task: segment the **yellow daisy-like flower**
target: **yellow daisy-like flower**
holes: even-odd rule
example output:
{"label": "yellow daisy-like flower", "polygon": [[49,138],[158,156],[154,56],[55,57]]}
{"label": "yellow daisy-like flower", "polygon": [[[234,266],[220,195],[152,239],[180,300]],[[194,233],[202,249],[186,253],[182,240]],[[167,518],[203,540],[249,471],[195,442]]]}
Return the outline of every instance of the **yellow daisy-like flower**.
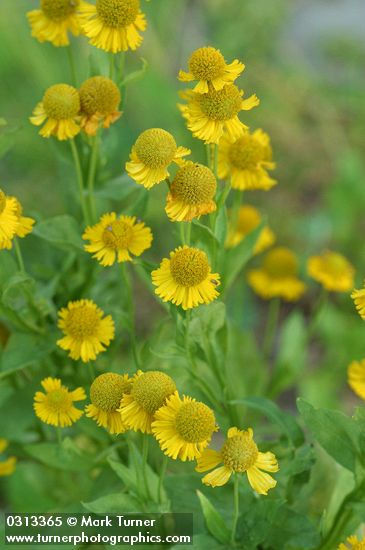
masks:
{"label": "yellow daisy-like flower", "polygon": [[[15,470],[16,463],[17,461],[16,457],[12,456],[11,456],[6,459],[0,461],[0,477],[8,476],[12,474]],[[0,454],[3,454],[9,444],[7,440],[0,438]]]}
{"label": "yellow daisy-like flower", "polygon": [[135,256],[140,256],[146,249],[150,248],[153,237],[150,228],[146,227],[143,222],[137,222],[135,217],[121,215],[119,219],[115,212],[105,214],[101,217],[100,222],[93,226],[87,227],[83,235],[83,240],[89,240],[90,244],[84,246],[85,250],[93,254],[93,258],[97,259],[102,266],[110,266],[117,262],[133,261],[131,254]]}
{"label": "yellow daisy-like flower", "polygon": [[298,261],[296,256],[290,249],[283,247],[278,247],[267,253],[263,261],[262,267],[258,269],[254,269],[248,272],[247,280],[255,292],[261,297],[265,299],[270,299],[275,297],[279,297],[287,301],[297,301],[302,295],[306,288],[305,284],[298,278]]}
{"label": "yellow daisy-like flower", "polygon": [[18,226],[16,232],[17,237],[23,238],[29,234],[32,230],[35,220],[29,217],[23,216],[23,208],[20,202],[14,197],[16,204],[16,214],[18,221]]}
{"label": "yellow daisy-like flower", "polygon": [[87,405],[85,411],[87,416],[94,419],[98,425],[107,428],[111,434],[119,434],[123,433],[128,429],[122,420],[119,409],[123,395],[127,394],[131,391],[132,381],[127,374],[122,375],[114,373],[104,373],[96,378],[93,382],[90,389],[90,394],[91,404]]}
{"label": "yellow daisy-like flower", "polygon": [[104,128],[109,128],[110,125],[119,119],[122,113],[118,110],[121,99],[121,94],[119,88],[111,79],[101,76],[95,76],[85,81],[81,86],[79,91],[81,108],[81,126],[87,135],[95,136],[101,123]]}
{"label": "yellow daisy-like flower", "polygon": [[338,548],[338,550],[365,550],[365,538],[360,541],[358,540],[357,536],[351,536],[346,539],[347,544],[341,543]]}
{"label": "yellow daisy-like flower", "polygon": [[159,268],[151,272],[152,282],[156,287],[155,292],[164,302],[169,301],[178,306],[181,305],[184,310],[190,309],[204,303],[208,304],[218,297],[219,294],[216,288],[220,283],[220,275],[217,273],[212,274],[207,256],[205,252],[196,248],[185,246],[176,249],[170,253],[170,259],[163,259]]}
{"label": "yellow daisy-like flower", "polygon": [[70,426],[75,422],[83,415],[83,411],[75,407],[73,403],[79,401],[86,400],[86,395],[84,389],[80,387],[70,392],[67,387],[63,386],[60,379],[48,377],[42,380],[41,384],[46,392],[37,391],[34,397],[34,409],[37,417],[46,423],[54,426],[65,427]]}
{"label": "yellow daisy-like flower", "polygon": [[43,137],[48,138],[53,135],[59,140],[63,141],[72,138],[80,132],[80,126],[78,125],[80,106],[80,99],[78,91],[73,87],[67,84],[56,84],[47,89],[42,100],[33,111],[33,115],[30,119],[31,123],[37,126],[41,126],[45,122],[39,133]]}
{"label": "yellow daisy-like flower", "polygon": [[307,270],[309,275],[323,286],[326,290],[336,292],[347,292],[353,288],[355,271],[354,267],[349,263],[347,259],[340,254],[330,251],[325,251],[322,255],[309,257],[307,264]]}
{"label": "yellow daisy-like flower", "polygon": [[268,171],[275,168],[275,164],[272,160],[272,152],[269,135],[259,129],[251,133],[247,132],[237,138],[231,139],[225,136],[221,139],[219,144],[218,159],[218,176],[222,179],[231,178],[232,188],[240,190],[254,190],[259,189],[267,191],[273,187],[277,182],[269,176]]}
{"label": "yellow daisy-like flower", "polygon": [[180,71],[178,76],[179,80],[185,82],[198,81],[193,91],[199,93],[208,93],[210,84],[214,90],[221,90],[227,84],[232,84],[239,76],[245,68],[244,64],[235,59],[231,64],[227,64],[223,56],[219,50],[212,47],[203,47],[194,51],[190,57],[188,64],[189,68],[189,72]]}
{"label": "yellow daisy-like flower", "polygon": [[187,161],[177,172],[171,185],[170,190],[167,196],[167,204],[165,210],[171,221],[190,221],[203,215],[208,214],[216,210],[216,204],[214,200],[217,186],[216,178],[211,170],[205,166],[200,164]]}
{"label": "yellow daisy-like flower", "polygon": [[[248,205],[240,206],[237,223],[234,228],[229,222],[229,230],[226,243],[226,247],[231,248],[236,246],[245,239],[245,237],[258,227],[261,222],[261,216],[259,211],[255,207]],[[262,230],[253,249],[253,254],[258,254],[271,246],[275,242],[276,238],[272,230],[266,225]]]}
{"label": "yellow daisy-like flower", "polygon": [[85,3],[81,0],[40,0],[40,9],[29,11],[27,15],[32,31],[32,36],[41,42],[48,41],[57,47],[70,45],[68,33],[69,31],[76,36],[81,33],[80,18],[77,10]]}
{"label": "yellow daisy-like flower", "polygon": [[110,315],[103,317],[104,313],[93,301],[85,299],[69,302],[66,308],[62,308],[59,312],[59,317],[58,326],[66,336],[57,341],[57,345],[63,349],[70,352],[69,355],[72,359],[76,360],[80,359],[84,362],[95,360],[97,355],[104,351],[114,337],[114,322]]}
{"label": "yellow daisy-like flower", "polygon": [[152,433],[159,442],[162,451],[168,456],[174,459],[180,458],[183,461],[197,459],[209,443],[213,433],[218,430],[214,414],[212,410],[202,402],[198,402],[193,398],[185,396],[181,399],[177,391],[167,399],[166,404],[159,409],[155,415],[155,420],[152,424]]}
{"label": "yellow daisy-like flower", "polygon": [[189,149],[182,147],[178,147],[173,136],[168,132],[160,128],[151,128],[141,133],[133,147],[130,154],[130,160],[125,165],[128,175],[138,183],[149,189],[164,180],[169,176],[168,168],[173,162],[180,165],[185,161],[181,158],[192,153]]}
{"label": "yellow daisy-like flower", "polygon": [[365,320],[365,285],[364,288],[359,290],[356,290],[356,289],[352,292],[351,297],[353,300],[355,304],[355,306],[361,318]]}
{"label": "yellow daisy-like flower", "polygon": [[[264,472],[277,472],[279,469],[275,455],[270,452],[263,453],[259,451],[257,446],[253,438],[253,432],[251,428],[246,431],[238,430],[235,426],[228,430],[227,438],[223,446],[220,451],[209,449],[205,450],[198,459],[196,470],[199,472],[204,472],[216,468],[213,471],[203,477],[202,482],[206,485],[214,487],[222,486],[227,483],[233,473],[246,473],[249,482],[251,486],[258,494],[267,495],[268,491],[276,486],[276,480],[270,475]],[[218,468],[215,467],[222,463],[224,464]]]}
{"label": "yellow daisy-like flower", "polygon": [[10,249],[12,246],[12,239],[16,236],[19,230],[18,201],[13,197],[8,196],[0,189],[0,249]]}
{"label": "yellow daisy-like flower", "polygon": [[356,395],[365,400],[365,359],[358,361],[352,361],[348,367],[348,372],[347,370],[348,378],[348,383],[349,385]]}
{"label": "yellow daisy-like flower", "polygon": [[190,90],[182,93],[181,97],[187,101],[187,105],[179,105],[180,110],[187,123],[187,126],[194,136],[202,140],[206,143],[218,143],[225,131],[231,139],[238,139],[248,128],[239,120],[238,115],[241,110],[250,110],[259,104],[258,98],[254,95],[244,100],[242,99],[243,91],[239,90],[234,84],[230,84],[217,91],[212,86],[207,93],[200,94]]}
{"label": "yellow daisy-like flower", "polygon": [[155,417],[156,411],[162,407],[168,397],[176,391],[176,386],[171,377],[164,373],[159,371],[152,371],[146,372],[138,371],[133,380],[133,384],[130,393],[123,395],[119,411],[121,414],[123,422],[132,430],[150,434],[151,432],[151,425]]}
{"label": "yellow daisy-like flower", "polygon": [[80,7],[80,11],[85,20],[82,26],[84,33],[89,39],[91,44],[105,51],[116,53],[130,49],[135,50],[141,45],[143,38],[138,31],[144,31],[147,25],[145,16],[140,9],[140,0],[96,0],[96,5],[86,4]]}

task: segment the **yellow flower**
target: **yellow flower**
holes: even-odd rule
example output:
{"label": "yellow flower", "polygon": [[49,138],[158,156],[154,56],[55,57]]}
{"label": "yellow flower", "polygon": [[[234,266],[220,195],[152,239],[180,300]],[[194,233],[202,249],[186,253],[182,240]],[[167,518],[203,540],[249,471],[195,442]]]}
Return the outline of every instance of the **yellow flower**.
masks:
{"label": "yellow flower", "polygon": [[65,350],[70,351],[69,356],[75,360],[81,359],[84,363],[95,359],[99,353],[104,351],[114,337],[114,322],[110,315],[103,317],[104,313],[92,300],[81,299],[83,300],[73,301],[69,302],[66,308],[62,308],[59,312],[59,317],[58,326],[66,336],[57,341],[58,346]]}
{"label": "yellow flower", "polygon": [[272,160],[272,152],[269,135],[259,129],[251,133],[247,132],[242,135],[232,139],[228,136],[223,136],[219,144],[218,159],[218,176],[222,179],[231,178],[231,182],[232,188],[240,190],[254,190],[258,189],[267,190],[271,189],[277,182],[269,176],[268,171],[275,168],[275,164]]}
{"label": "yellow flower", "polygon": [[301,297],[305,290],[306,286],[298,277],[298,261],[296,255],[290,250],[284,247],[277,247],[266,254],[261,268],[249,271],[247,278],[249,283],[255,292],[261,297],[265,299],[270,299],[276,297],[280,297],[287,301],[296,301]]}
{"label": "yellow flower", "polygon": [[189,90],[182,93],[181,97],[187,101],[187,105],[179,105],[180,111],[187,122],[187,126],[194,136],[202,140],[206,143],[218,143],[225,130],[231,139],[238,139],[248,127],[239,120],[238,115],[241,110],[250,110],[259,104],[258,98],[254,95],[244,100],[242,98],[244,92],[240,90],[233,84],[228,84],[218,91],[211,87],[207,93],[202,94]]}
{"label": "yellow flower", "polygon": [[338,550],[365,550],[365,538],[360,541],[358,540],[357,536],[351,536],[346,539],[347,544],[341,543],[339,547],[338,546]]}
{"label": "yellow flower", "polygon": [[75,37],[81,33],[80,18],[77,12],[80,7],[84,2],[81,0],[40,0],[40,9],[29,11],[27,15],[32,31],[32,36],[41,42],[48,41],[57,47],[70,45],[68,34],[69,30]]}
{"label": "yellow flower", "polygon": [[184,162],[182,158],[192,152],[184,147],[178,147],[172,135],[168,132],[160,128],[151,128],[141,133],[133,147],[130,154],[130,160],[126,164],[126,170],[129,176],[138,183],[149,189],[164,180],[169,176],[168,167],[173,162],[180,165]]}
{"label": "yellow flower", "polygon": [[349,385],[356,395],[365,400],[365,359],[358,361],[352,361],[348,368],[347,375],[348,373],[348,383]]}
{"label": "yellow flower", "polygon": [[80,132],[80,128],[77,123],[79,118],[80,104],[80,99],[78,91],[73,87],[67,84],[56,84],[47,89],[42,100],[36,107],[30,120],[32,124],[39,126],[46,122],[39,133],[42,137],[48,138],[53,135],[59,140],[64,140],[71,139]]}
{"label": "yellow flower", "polygon": [[[16,463],[17,461],[16,457],[12,456],[4,460],[0,461],[0,477],[7,476],[11,475],[15,470]],[[8,441],[4,439],[0,438],[0,454],[3,454],[6,449],[8,446]]]}
{"label": "yellow flower", "polygon": [[[261,216],[259,211],[252,206],[248,205],[240,206],[237,223],[235,227],[233,227],[229,217],[229,231],[226,243],[227,248],[235,247],[261,223]],[[253,250],[253,254],[258,254],[272,245],[276,239],[275,235],[271,229],[266,225],[261,231]]]}
{"label": "yellow flower", "polygon": [[124,394],[122,398],[121,405],[119,410],[122,416],[123,422],[132,430],[150,434],[151,432],[151,425],[155,417],[156,411],[162,406],[170,395],[176,391],[176,386],[171,377],[164,373],[159,371],[152,371],[146,372],[138,371],[133,380],[132,388],[129,394]]}
{"label": "yellow flower", "polygon": [[358,312],[362,319],[365,319],[365,288],[364,288],[360,290],[354,290],[351,295],[351,298],[354,300],[355,306]]}
{"label": "yellow flower", "polygon": [[216,178],[211,170],[205,166],[200,164],[187,161],[177,172],[171,185],[170,190],[167,196],[167,204],[165,210],[171,221],[190,221],[195,218],[199,218],[201,215],[208,214],[216,210],[216,204],[214,200],[217,186]]}
{"label": "yellow flower", "polygon": [[80,7],[80,11],[84,19],[82,26],[84,33],[89,39],[91,44],[99,48],[109,52],[116,53],[122,51],[135,50],[141,45],[143,38],[138,31],[144,31],[147,25],[144,14],[140,11],[140,0],[96,0],[96,5],[86,4]]}
{"label": "yellow flower", "polygon": [[152,424],[152,433],[159,442],[162,451],[168,456],[174,459],[180,458],[182,461],[193,460],[200,456],[203,451],[210,441],[213,433],[218,430],[214,414],[212,410],[202,402],[198,402],[193,398],[185,396],[181,399],[177,391],[167,399],[166,404],[159,409],[155,415],[155,420]]}
{"label": "yellow flower", "polygon": [[179,71],[179,80],[184,82],[199,81],[193,90],[198,93],[208,93],[210,84],[214,90],[221,90],[227,84],[232,84],[245,68],[244,65],[235,59],[231,64],[227,64],[223,56],[219,50],[212,47],[203,47],[194,51],[190,57],[188,64],[189,68],[189,72]]}
{"label": "yellow flower", "polygon": [[90,244],[84,246],[85,250],[93,254],[93,258],[97,259],[102,266],[110,266],[117,262],[132,261],[131,253],[135,256],[140,256],[146,249],[150,248],[153,237],[150,228],[146,227],[143,222],[137,222],[135,217],[121,215],[118,219],[115,212],[102,215],[99,223],[91,227],[87,227],[83,235],[83,240],[89,240]]}
{"label": "yellow flower", "polygon": [[17,236],[17,234],[21,228],[19,221],[20,218],[18,214],[19,210],[18,208],[19,202],[13,197],[9,197],[0,189],[0,249],[8,249],[12,248],[12,239]]}
{"label": "yellow flower", "polygon": [[118,110],[121,99],[121,95],[118,87],[111,79],[101,76],[95,76],[85,81],[82,85],[79,91],[81,108],[81,126],[87,135],[96,135],[98,129],[100,124],[106,129],[121,116],[121,112]]}
{"label": "yellow flower", "polygon": [[178,306],[181,305],[184,310],[190,309],[196,307],[200,304],[212,302],[219,294],[216,288],[220,283],[220,275],[217,273],[212,274],[208,259],[206,253],[196,248],[192,248],[187,246],[183,246],[176,249],[170,253],[170,259],[163,259],[159,268],[151,272],[152,282],[156,287],[155,292],[164,302],[169,301]]}
{"label": "yellow flower", "polygon": [[85,411],[87,416],[92,418],[96,421],[98,425],[107,428],[111,434],[119,434],[123,433],[128,429],[122,420],[119,409],[123,395],[128,394],[132,386],[132,381],[127,374],[122,375],[114,373],[104,373],[96,378],[93,382],[90,389],[90,394],[91,404],[87,405]]}
{"label": "yellow flower", "polygon": [[55,426],[63,427],[70,426],[82,416],[83,412],[75,407],[72,403],[86,399],[86,395],[84,389],[80,387],[73,391],[69,391],[67,387],[63,386],[60,379],[48,377],[42,380],[41,384],[46,392],[37,391],[34,397],[34,409],[37,417],[46,423]]}
{"label": "yellow flower", "polygon": [[[270,475],[264,472],[277,472],[279,469],[275,455],[270,452],[263,453],[259,451],[257,446],[253,438],[253,432],[251,428],[246,431],[238,430],[235,426],[228,430],[227,438],[220,451],[209,449],[205,450],[202,455],[198,458],[196,470],[199,472],[204,472],[216,468],[208,474],[203,477],[202,482],[206,485],[214,487],[221,486],[227,483],[233,473],[246,473],[249,482],[252,488],[259,494],[266,495],[269,490],[275,487],[277,482]],[[221,462],[224,466],[217,467]]]}
{"label": "yellow flower", "polygon": [[20,202],[14,197],[11,197],[15,200],[16,206],[16,215],[18,220],[18,224],[16,232],[16,236],[22,238],[31,233],[35,220],[29,217],[23,217],[23,208]]}
{"label": "yellow flower", "polygon": [[355,270],[345,257],[338,253],[330,251],[325,251],[321,256],[313,256],[308,259],[307,266],[308,274],[315,280],[321,284],[326,290],[336,292],[346,292],[353,288]]}

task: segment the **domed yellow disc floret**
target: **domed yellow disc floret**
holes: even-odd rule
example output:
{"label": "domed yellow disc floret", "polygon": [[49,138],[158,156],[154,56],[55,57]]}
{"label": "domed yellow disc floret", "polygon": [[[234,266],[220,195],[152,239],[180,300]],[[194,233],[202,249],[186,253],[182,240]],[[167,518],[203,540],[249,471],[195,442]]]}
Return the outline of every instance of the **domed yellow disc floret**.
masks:
{"label": "domed yellow disc floret", "polygon": [[53,20],[60,20],[65,19],[69,16],[75,12],[79,4],[79,0],[41,0],[41,8],[45,15],[49,18]]}
{"label": "domed yellow disc floret", "polygon": [[145,165],[151,168],[161,168],[169,165],[173,161],[177,148],[175,140],[169,132],[159,128],[153,128],[145,131],[139,136],[135,144],[135,150],[138,157]]}
{"label": "domed yellow disc floret", "polygon": [[297,274],[298,266],[298,261],[294,253],[287,249],[283,247],[278,247],[267,254],[263,262],[263,266],[265,270],[271,277],[276,278],[281,278],[294,276]]}
{"label": "domed yellow disc floret", "polygon": [[231,119],[237,115],[241,109],[242,103],[242,93],[234,84],[225,86],[222,90],[216,90],[212,89],[207,93],[201,95],[199,99],[201,108],[203,112],[209,119],[219,121],[225,121]]}
{"label": "domed yellow disc floret", "polygon": [[263,160],[264,156],[264,150],[261,144],[249,134],[245,134],[233,143],[229,151],[229,159],[232,165],[242,170],[255,168],[259,162]]}
{"label": "domed yellow disc floret", "polygon": [[105,115],[115,112],[118,108],[121,100],[121,95],[118,87],[111,79],[101,76],[95,76],[85,81],[82,85],[79,91],[80,94],[81,110],[89,116],[99,113]]}
{"label": "domed yellow disc floret", "polygon": [[114,373],[104,373],[96,378],[93,382],[90,389],[90,397],[92,404],[100,410],[108,412],[115,411],[120,405],[124,393],[129,393],[132,385],[132,381],[124,376]]}
{"label": "domed yellow disc floret", "polygon": [[67,387],[63,386],[60,379],[48,377],[41,382],[44,389],[45,393],[37,391],[34,398],[34,409],[38,417],[45,423],[62,427],[69,426],[81,417],[84,412],[73,406],[73,402],[84,400],[86,397],[84,390],[80,387],[73,391],[69,391]]}
{"label": "domed yellow disc floret", "polygon": [[106,246],[110,248],[116,249],[123,248],[128,249],[134,234],[133,227],[129,224],[121,220],[116,220],[111,223],[111,225],[105,228],[102,235],[103,240]]}
{"label": "domed yellow disc floret", "polygon": [[176,390],[176,386],[171,377],[162,372],[156,371],[152,371],[141,374],[135,381],[131,393],[132,396],[139,406],[144,410],[150,414],[152,414],[163,405],[167,397],[171,395]]}
{"label": "domed yellow disc floret", "polygon": [[86,304],[71,309],[65,321],[65,328],[70,335],[76,339],[83,339],[93,335],[97,326],[98,326],[100,319],[100,315],[98,310]]}
{"label": "domed yellow disc floret", "polygon": [[72,86],[65,84],[56,84],[47,89],[43,98],[43,104],[47,117],[57,120],[72,119],[77,115],[80,109],[80,100],[78,91]]}
{"label": "domed yellow disc floret", "polygon": [[188,443],[199,443],[210,438],[216,427],[215,418],[213,411],[208,406],[203,403],[194,401],[190,401],[182,404],[175,418],[176,425],[176,429],[181,437]]}
{"label": "domed yellow disc floret", "polygon": [[246,471],[254,465],[258,457],[258,449],[256,444],[246,431],[238,435],[234,436],[227,439],[221,451],[224,465],[234,471],[241,473]]}
{"label": "domed yellow disc floret", "polygon": [[226,66],[223,55],[219,51],[212,47],[203,47],[196,50],[191,56],[188,63],[190,71],[196,80],[201,80],[210,81],[220,77],[224,73]]}
{"label": "domed yellow disc floret", "polygon": [[99,16],[107,26],[114,28],[126,27],[133,23],[136,19],[140,9],[140,0],[96,0],[96,9]]}
{"label": "domed yellow disc floret", "polygon": [[216,179],[213,173],[210,169],[203,165],[195,163],[187,163],[186,165],[180,168],[176,174],[171,186],[171,194],[177,199],[179,199],[186,203],[191,205],[209,202],[215,196],[217,184]]}
{"label": "domed yellow disc floret", "polygon": [[206,253],[198,249],[185,247],[179,250],[175,253],[171,259],[171,272],[172,276],[179,285],[191,287],[199,284],[207,278],[210,268]]}

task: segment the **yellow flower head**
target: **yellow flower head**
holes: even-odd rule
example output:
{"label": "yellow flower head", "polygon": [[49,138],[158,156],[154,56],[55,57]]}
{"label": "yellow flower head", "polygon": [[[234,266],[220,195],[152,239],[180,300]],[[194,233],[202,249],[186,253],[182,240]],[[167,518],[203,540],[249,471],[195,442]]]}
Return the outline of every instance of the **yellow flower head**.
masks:
{"label": "yellow flower head", "polygon": [[341,543],[339,547],[338,546],[338,550],[365,550],[365,538],[360,541],[358,540],[357,536],[351,536],[347,538],[346,543],[348,544]]}
{"label": "yellow flower head", "polygon": [[19,201],[14,197],[7,196],[1,189],[0,192],[0,249],[12,249],[12,240],[16,237],[24,237],[31,232],[34,221],[33,219],[24,217],[22,215],[22,207]]}
{"label": "yellow flower head", "polygon": [[365,285],[364,288],[359,290],[356,290],[356,289],[352,292],[351,297],[353,300],[355,304],[355,306],[361,318],[365,320]]}
{"label": "yellow flower head", "polygon": [[346,292],[352,289],[354,284],[354,278],[355,270],[345,257],[338,253],[330,251],[325,251],[321,256],[313,256],[308,259],[307,266],[308,274],[315,280],[321,284],[326,290],[336,292]]}
{"label": "yellow flower head", "polygon": [[261,130],[257,130],[252,133],[247,132],[235,139],[231,139],[225,136],[220,140],[218,155],[218,174],[221,179],[231,178],[232,188],[240,190],[254,190],[259,189],[267,191],[273,187],[277,182],[269,176],[268,171],[275,168],[275,164],[272,160],[272,152],[269,136]]}
{"label": "yellow flower head", "polygon": [[[12,456],[0,461],[0,477],[7,476],[11,475],[15,470],[16,463],[17,461],[16,457]],[[3,454],[6,449],[8,446],[8,441],[4,439],[0,438],[0,454]]]}
{"label": "yellow flower head", "polygon": [[178,306],[181,305],[184,310],[190,309],[204,303],[208,304],[218,297],[219,294],[216,288],[220,283],[220,275],[217,273],[212,274],[208,259],[206,253],[199,249],[183,246],[176,249],[170,253],[170,258],[162,260],[159,268],[151,272],[152,282],[156,287],[155,292],[164,302],[169,301]]}
{"label": "yellow flower head", "polygon": [[203,215],[208,214],[216,210],[216,204],[214,200],[217,186],[216,178],[211,170],[205,166],[197,163],[190,162],[186,162],[177,172],[170,188],[170,191],[167,196],[167,204],[165,210],[171,221],[190,221]]}
{"label": "yellow flower head", "polygon": [[93,382],[90,389],[90,394],[91,404],[87,405],[85,411],[87,416],[92,418],[96,421],[98,425],[107,428],[111,434],[119,434],[123,433],[128,429],[122,420],[119,409],[123,395],[128,394],[132,386],[132,381],[127,374],[122,375],[114,373],[104,373],[96,378]]}
{"label": "yellow flower head", "polygon": [[143,38],[138,31],[144,31],[147,25],[145,16],[140,9],[140,0],[96,0],[96,5],[86,4],[80,7],[80,11],[84,19],[82,26],[84,33],[89,39],[91,44],[105,51],[116,53],[122,51],[135,50],[141,45]]}
{"label": "yellow flower head", "polygon": [[135,217],[127,216],[123,216],[117,217],[116,213],[109,213],[102,216],[99,223],[91,227],[87,227],[83,235],[83,240],[89,240],[90,244],[84,246],[85,250],[93,254],[93,258],[97,259],[102,266],[110,266],[117,262],[133,261],[131,255],[140,256],[146,249],[150,248],[153,237],[150,228],[146,227],[143,222],[137,222]]}
{"label": "yellow flower head", "polygon": [[185,82],[198,81],[198,83],[194,88],[194,92],[203,94],[209,92],[209,85],[216,90],[221,90],[227,84],[232,84],[245,68],[244,65],[235,59],[231,64],[227,64],[223,56],[219,50],[212,47],[203,47],[194,51],[190,57],[188,64],[189,68],[189,72],[179,71],[179,80]]}
{"label": "yellow flower head", "polygon": [[241,110],[250,110],[259,104],[258,98],[254,95],[245,100],[242,99],[243,91],[239,90],[234,84],[230,84],[217,91],[211,86],[208,92],[202,94],[191,91],[185,91],[180,96],[187,101],[187,105],[178,105],[183,116],[186,120],[188,129],[192,132],[194,136],[202,140],[206,143],[218,143],[225,131],[232,140],[237,139],[242,135],[247,128],[237,117]]}
{"label": "yellow flower head", "polygon": [[[229,216],[229,230],[226,245],[228,248],[235,247],[261,223],[261,216],[259,211],[252,206],[248,205],[240,206],[237,223],[235,227],[233,227]],[[275,241],[276,237],[272,230],[266,225],[262,230],[253,249],[253,254],[258,254],[271,246]]]}
{"label": "yellow flower head", "polygon": [[159,371],[152,371],[146,372],[138,371],[133,380],[132,388],[129,394],[124,394],[121,402],[120,411],[124,423],[131,429],[135,431],[140,431],[144,433],[151,433],[151,425],[155,417],[156,411],[163,406],[169,396],[176,391],[176,386],[171,377],[164,373]]}
{"label": "yellow flower head", "polygon": [[[201,480],[206,485],[214,487],[221,486],[227,483],[233,473],[247,473],[248,480],[252,488],[259,494],[266,495],[269,490],[275,487],[277,482],[270,475],[264,472],[277,472],[279,469],[275,455],[270,452],[263,453],[259,451],[257,446],[253,438],[253,432],[251,428],[246,431],[239,430],[235,427],[228,429],[227,438],[220,451],[208,449],[204,451],[197,461],[196,471],[203,472],[216,468]],[[221,463],[224,463],[221,467],[215,468]]]}
{"label": "yellow flower head", "polygon": [[80,34],[81,30],[80,21],[80,17],[78,13],[79,8],[85,3],[81,0],[40,0],[40,9],[30,11],[27,14],[28,19],[31,26],[32,36],[41,42],[48,41],[57,47],[70,45],[68,33],[69,31],[76,36]]}
{"label": "yellow flower head", "polygon": [[23,208],[20,202],[14,197],[13,198],[16,204],[16,214],[18,221],[18,226],[16,232],[17,237],[23,238],[29,234],[32,230],[35,220],[29,217],[23,216]]}
{"label": "yellow flower head", "polygon": [[129,176],[138,183],[149,189],[164,180],[169,176],[168,168],[172,162],[180,165],[184,162],[182,157],[189,155],[191,151],[183,147],[178,147],[173,136],[168,132],[160,128],[151,128],[141,133],[133,147],[130,156],[130,160],[126,164],[126,170]]}
{"label": "yellow flower head", "polygon": [[348,372],[347,370],[348,378],[348,383],[349,385],[356,395],[365,400],[365,359],[358,361],[352,361],[348,367]]}
{"label": "yellow flower head", "polygon": [[34,397],[34,409],[37,417],[46,423],[55,426],[63,427],[70,426],[82,416],[83,412],[74,406],[74,402],[86,399],[86,395],[84,389],[80,387],[73,391],[69,391],[67,387],[63,386],[60,379],[48,377],[42,380],[41,384],[46,392],[37,391]]}
{"label": "yellow flower head", "polygon": [[53,135],[59,140],[64,140],[71,139],[80,132],[80,128],[77,123],[79,118],[80,104],[80,99],[78,91],[73,87],[67,84],[56,84],[47,89],[42,100],[36,107],[30,120],[32,124],[39,126],[46,122],[39,133],[42,137],[48,138]]}
{"label": "yellow flower head", "polygon": [[180,458],[182,461],[193,460],[200,456],[202,452],[209,443],[211,439],[213,432],[217,431],[216,420],[213,412],[207,405],[192,398],[185,396],[181,399],[177,391],[167,399],[166,404],[159,409],[155,415],[155,420],[152,424],[152,430],[153,434],[159,442],[162,451],[168,456],[174,459]]}
{"label": "yellow flower head", "polygon": [[80,96],[81,112],[81,126],[85,133],[92,136],[96,134],[101,123],[104,128],[109,128],[109,126],[120,118],[121,112],[118,110],[121,99],[121,95],[118,87],[111,79],[101,76],[95,76],[85,81],[80,88],[79,92]]}
{"label": "yellow flower head", "polygon": [[114,322],[110,315],[103,317],[104,313],[94,302],[90,300],[83,299],[81,300],[69,302],[66,308],[62,308],[59,312],[59,317],[58,326],[63,332],[65,336],[61,339],[57,341],[58,346],[65,350],[70,351],[69,356],[75,360],[81,359],[84,363],[95,359],[99,353],[104,351],[114,337]]}
{"label": "yellow flower head", "polygon": [[301,297],[305,290],[306,286],[298,277],[298,261],[296,255],[290,250],[284,247],[277,247],[266,254],[261,268],[250,270],[247,277],[249,284],[258,295],[265,299],[270,299],[275,297],[279,297],[287,301],[296,301]]}

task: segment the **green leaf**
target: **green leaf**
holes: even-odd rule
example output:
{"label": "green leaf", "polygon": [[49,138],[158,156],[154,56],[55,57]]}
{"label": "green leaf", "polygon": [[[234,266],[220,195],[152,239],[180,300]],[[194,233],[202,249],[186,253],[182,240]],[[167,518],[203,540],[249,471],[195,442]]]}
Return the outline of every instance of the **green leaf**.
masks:
{"label": "green leaf", "polygon": [[199,491],[197,491],[198,498],[199,498],[203,513],[206,523],[208,530],[218,541],[224,544],[230,542],[230,532],[226,525],[226,523],[218,511],[205,495]]}
{"label": "green leaf", "polygon": [[129,176],[126,172],[119,177],[113,179],[104,184],[101,188],[95,191],[95,196],[99,198],[114,200],[120,202],[126,202],[133,203],[135,199],[138,195],[143,189],[142,187],[137,185]]}
{"label": "green leaf", "polygon": [[94,513],[110,513],[119,514],[123,512],[126,513],[139,513],[143,508],[143,504],[136,498],[130,495],[119,492],[107,495],[99,498],[91,502],[82,503],[87,510]]}
{"label": "green leaf", "polygon": [[224,249],[224,247],[226,240],[228,228],[228,224],[227,209],[225,208],[221,208],[218,213],[215,224],[215,236],[220,246]]}
{"label": "green leaf", "polygon": [[1,299],[6,307],[10,307],[16,310],[22,305],[24,305],[24,295],[28,295],[34,291],[35,283],[34,279],[25,273],[19,272],[12,275],[3,288]]}
{"label": "green leaf", "polygon": [[146,72],[148,67],[148,63],[145,59],[141,57],[140,59],[142,63],[142,68],[127,75],[123,81],[122,80],[121,86],[127,86],[133,83],[137,82],[143,78]]}
{"label": "green leaf", "polygon": [[47,337],[38,335],[18,333],[13,333],[10,337],[6,345],[6,347],[1,357],[0,364],[0,379],[16,371],[18,371],[41,361],[44,357],[48,355],[55,346],[55,339],[52,334],[47,335]]}
{"label": "green leaf", "polygon": [[[213,538],[207,535],[203,534],[199,534],[194,536],[194,545],[196,549],[203,550],[217,550],[227,548],[226,546],[223,546]],[[171,550],[186,550],[187,546],[184,544],[181,545],[179,544],[171,547]]]}
{"label": "green leaf", "polygon": [[63,250],[83,250],[83,241],[81,237],[81,230],[76,220],[72,217],[68,215],[62,215],[42,221],[35,225],[33,232],[38,237]]}
{"label": "green leaf", "polygon": [[20,126],[9,125],[5,119],[1,117],[0,122],[0,159],[14,146],[16,138],[16,134],[21,130]]}
{"label": "green leaf", "polygon": [[57,443],[43,443],[27,445],[23,448],[29,455],[46,465],[59,470],[75,472],[81,472],[88,470],[94,466],[93,460],[76,446],[70,438],[65,438],[61,445]]}

